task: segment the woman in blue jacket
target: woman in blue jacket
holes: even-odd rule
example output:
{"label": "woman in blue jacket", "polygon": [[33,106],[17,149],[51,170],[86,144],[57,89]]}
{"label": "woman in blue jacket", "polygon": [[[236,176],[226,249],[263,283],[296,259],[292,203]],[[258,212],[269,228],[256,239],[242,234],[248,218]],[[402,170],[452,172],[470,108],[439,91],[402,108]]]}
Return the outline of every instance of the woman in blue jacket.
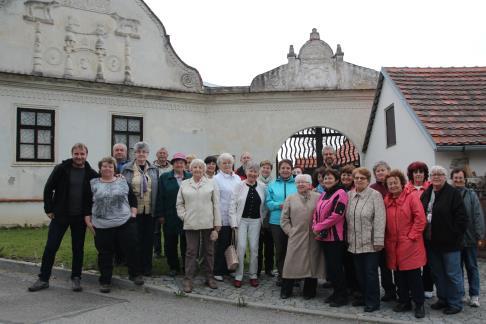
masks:
{"label": "woman in blue jacket", "polygon": [[283,231],[281,227],[281,213],[284,202],[287,197],[297,192],[297,190],[294,179],[292,175],[292,161],[285,159],[278,162],[278,171],[279,175],[277,179],[269,184],[267,188],[266,201],[266,206],[270,212],[269,219],[270,228],[275,245],[276,253],[276,260],[278,272],[277,286],[281,286],[282,279],[281,277],[286,254],[288,236]]}

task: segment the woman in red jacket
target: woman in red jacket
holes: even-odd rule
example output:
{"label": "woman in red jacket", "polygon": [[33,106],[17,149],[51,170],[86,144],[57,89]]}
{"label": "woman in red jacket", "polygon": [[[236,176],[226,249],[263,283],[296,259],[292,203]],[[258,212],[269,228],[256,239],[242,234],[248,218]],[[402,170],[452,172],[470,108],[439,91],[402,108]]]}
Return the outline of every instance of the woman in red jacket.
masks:
{"label": "woman in red jacket", "polygon": [[424,290],[421,275],[421,267],[425,265],[426,261],[426,254],[423,239],[423,234],[426,224],[425,212],[418,196],[409,191],[404,189],[406,182],[405,178],[402,172],[398,170],[393,170],[386,178],[386,186],[389,192],[384,200],[386,209],[386,219],[385,248],[387,252],[387,265],[389,269],[397,271],[398,276],[399,296],[399,303],[392,309],[396,312],[402,312],[412,310],[410,295],[415,303],[415,318],[422,318],[425,316],[424,305]]}

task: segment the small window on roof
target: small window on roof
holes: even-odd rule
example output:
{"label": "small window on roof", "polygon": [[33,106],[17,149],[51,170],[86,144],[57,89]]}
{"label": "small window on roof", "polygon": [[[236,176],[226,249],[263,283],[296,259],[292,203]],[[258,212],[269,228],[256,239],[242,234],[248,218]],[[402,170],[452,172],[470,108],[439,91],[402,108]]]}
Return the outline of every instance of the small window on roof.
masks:
{"label": "small window on roof", "polygon": [[387,148],[396,145],[396,134],[395,121],[394,106],[393,104],[391,105],[385,109],[385,114],[386,134]]}

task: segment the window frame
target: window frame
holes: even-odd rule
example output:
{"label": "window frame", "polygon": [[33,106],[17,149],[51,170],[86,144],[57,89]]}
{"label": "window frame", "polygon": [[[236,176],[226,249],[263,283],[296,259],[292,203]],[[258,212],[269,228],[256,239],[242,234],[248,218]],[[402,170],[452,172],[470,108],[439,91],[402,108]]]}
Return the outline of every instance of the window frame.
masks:
{"label": "window frame", "polygon": [[[129,140],[128,140],[130,135],[140,135],[140,141],[143,141],[143,116],[122,115],[112,114],[111,127],[111,147],[112,147],[117,143],[115,140],[115,135],[119,135],[121,134],[126,136],[126,143],[128,150],[127,154],[129,155],[130,153]],[[115,128],[115,120],[117,119],[123,119],[127,120],[127,126],[128,124],[128,120],[132,119],[139,120],[140,122],[140,128],[139,132],[128,131],[128,125],[127,127],[127,131],[116,131]],[[112,152],[109,153],[112,154]]]}
{"label": "window frame", "polygon": [[[18,106],[16,110],[16,162],[49,162],[51,163],[55,161],[55,141],[56,133],[55,135],[56,125],[56,111],[53,109],[33,108],[29,107]],[[20,148],[22,144],[34,145],[34,158],[21,158],[20,153]],[[21,129],[30,129],[34,130],[34,143],[21,143]],[[35,121],[34,125],[21,125],[21,116],[22,112],[31,112],[35,113]],[[50,144],[38,144],[38,130],[49,130],[51,133],[50,140]],[[47,126],[37,125],[37,113],[47,113],[51,115],[51,125]],[[38,147],[43,145],[49,145],[51,148],[50,154],[50,158],[44,159],[37,158]]]}
{"label": "window frame", "polygon": [[[386,146],[386,148],[388,148],[396,145],[397,143],[396,130],[396,121],[394,109],[394,104],[392,104],[388,106],[388,107],[384,109],[385,121]],[[389,120],[391,117],[389,117],[389,113],[392,113],[392,120]],[[392,123],[393,124],[389,124],[389,121]]]}

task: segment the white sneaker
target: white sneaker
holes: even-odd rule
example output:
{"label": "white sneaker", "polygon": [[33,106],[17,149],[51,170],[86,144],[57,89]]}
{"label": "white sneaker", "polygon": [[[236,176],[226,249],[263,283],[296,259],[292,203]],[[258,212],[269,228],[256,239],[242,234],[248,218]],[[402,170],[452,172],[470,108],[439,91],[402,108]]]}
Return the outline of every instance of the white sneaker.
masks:
{"label": "white sneaker", "polygon": [[435,296],[434,295],[433,291],[426,291],[424,292],[424,296],[426,299],[430,299]]}
{"label": "white sneaker", "polygon": [[214,279],[221,282],[223,281],[223,276],[216,276],[215,274]]}
{"label": "white sneaker", "polygon": [[480,296],[471,296],[471,298],[469,302],[469,305],[472,307],[478,307],[480,306],[479,297]]}

